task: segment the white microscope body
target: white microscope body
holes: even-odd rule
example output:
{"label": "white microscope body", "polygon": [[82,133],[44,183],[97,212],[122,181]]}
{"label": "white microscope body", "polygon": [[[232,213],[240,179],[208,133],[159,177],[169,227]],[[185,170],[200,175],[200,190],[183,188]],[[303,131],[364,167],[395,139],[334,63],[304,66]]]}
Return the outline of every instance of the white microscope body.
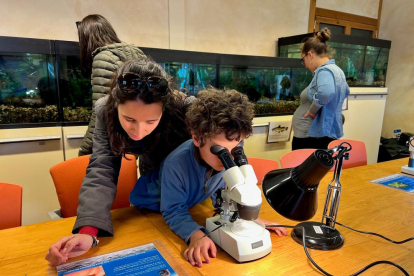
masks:
{"label": "white microscope body", "polygon": [[402,170],[402,172],[407,174],[414,175],[414,140],[414,136],[412,137],[411,137],[408,143],[409,143],[409,148],[410,154],[408,166],[403,166],[401,170]]}
{"label": "white microscope body", "polygon": [[[223,174],[223,178],[226,184],[225,189],[221,192],[223,210],[219,216],[208,218],[206,221],[206,230],[212,240],[235,259],[239,262],[245,262],[255,260],[263,257],[269,254],[272,249],[272,245],[269,231],[262,225],[254,221],[258,216],[262,202],[261,191],[257,186],[257,180],[253,168],[247,163],[239,167],[235,166],[227,169]],[[234,215],[235,221],[229,212],[237,211],[240,218],[236,218],[238,214]],[[221,225],[224,225],[215,231],[212,231]]]}

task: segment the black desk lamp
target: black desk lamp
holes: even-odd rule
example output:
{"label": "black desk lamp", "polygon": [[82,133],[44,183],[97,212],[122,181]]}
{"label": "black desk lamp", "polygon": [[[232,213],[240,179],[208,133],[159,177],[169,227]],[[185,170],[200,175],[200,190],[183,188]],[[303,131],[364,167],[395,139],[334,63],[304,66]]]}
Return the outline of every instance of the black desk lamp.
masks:
{"label": "black desk lamp", "polygon": [[[265,175],[262,185],[265,198],[273,209],[286,218],[299,221],[307,220],[311,218],[315,215],[318,203],[317,196],[318,185],[321,180],[335,164],[335,169],[333,179],[329,184],[324,209],[323,217],[321,222],[302,222],[297,225],[305,228],[305,244],[308,248],[323,250],[331,250],[340,248],[344,242],[342,235],[335,228],[336,219],[341,191],[341,184],[339,180],[341,174],[343,159],[348,159],[351,145],[347,143],[343,143],[334,148],[326,150],[317,150],[311,155],[300,165],[294,168],[281,169],[271,171]],[[303,231],[301,227],[297,227],[292,232],[292,238],[298,243],[303,245]],[[350,147],[343,146],[345,144]]]}

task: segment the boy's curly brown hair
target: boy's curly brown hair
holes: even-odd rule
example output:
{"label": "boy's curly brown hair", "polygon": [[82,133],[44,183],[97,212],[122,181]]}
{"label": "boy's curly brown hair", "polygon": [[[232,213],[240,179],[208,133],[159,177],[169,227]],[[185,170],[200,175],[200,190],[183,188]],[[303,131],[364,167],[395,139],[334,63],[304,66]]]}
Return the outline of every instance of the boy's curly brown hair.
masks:
{"label": "boy's curly brown hair", "polygon": [[194,133],[200,143],[200,146],[204,146],[207,138],[211,138],[224,132],[229,141],[233,135],[238,134],[236,140],[239,141],[242,135],[246,138],[252,134],[252,123],[254,115],[254,105],[250,103],[247,96],[235,90],[220,90],[213,88],[209,88],[199,92],[193,103],[189,108],[186,114],[186,125],[190,132]]}

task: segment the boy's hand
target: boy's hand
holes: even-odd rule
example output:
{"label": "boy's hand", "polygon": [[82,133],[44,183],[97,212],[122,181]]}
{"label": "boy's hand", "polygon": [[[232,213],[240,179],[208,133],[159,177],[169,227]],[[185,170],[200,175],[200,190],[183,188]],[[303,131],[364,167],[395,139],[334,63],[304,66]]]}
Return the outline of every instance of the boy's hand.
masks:
{"label": "boy's hand", "polygon": [[197,230],[190,238],[190,244],[188,248],[184,252],[184,256],[187,261],[189,261],[192,266],[198,265],[198,267],[202,267],[203,262],[201,258],[201,254],[202,254],[206,263],[210,263],[210,257],[215,258],[217,250],[215,245],[213,241],[208,237],[204,237],[205,235],[201,230]]}
{"label": "boy's hand", "polygon": [[[285,228],[281,227],[266,227],[266,229],[275,231],[277,235],[281,237],[283,235],[287,235],[287,230]],[[255,220],[258,222],[260,222],[266,225],[273,225],[280,224],[276,222],[272,222],[264,219],[259,218]]]}

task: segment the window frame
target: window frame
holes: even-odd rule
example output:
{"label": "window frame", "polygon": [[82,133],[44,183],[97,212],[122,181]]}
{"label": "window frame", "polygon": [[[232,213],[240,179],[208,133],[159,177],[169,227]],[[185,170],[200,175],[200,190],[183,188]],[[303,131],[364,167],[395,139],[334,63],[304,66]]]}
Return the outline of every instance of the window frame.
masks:
{"label": "window frame", "polygon": [[316,0],[310,0],[310,6],[308,28],[308,33],[319,31],[319,27],[320,23],[335,25],[345,27],[345,35],[351,35],[351,29],[360,29],[370,31],[372,31],[373,35],[372,38],[378,38],[382,6],[383,0],[379,1],[378,19],[367,17],[331,10],[316,7]]}

